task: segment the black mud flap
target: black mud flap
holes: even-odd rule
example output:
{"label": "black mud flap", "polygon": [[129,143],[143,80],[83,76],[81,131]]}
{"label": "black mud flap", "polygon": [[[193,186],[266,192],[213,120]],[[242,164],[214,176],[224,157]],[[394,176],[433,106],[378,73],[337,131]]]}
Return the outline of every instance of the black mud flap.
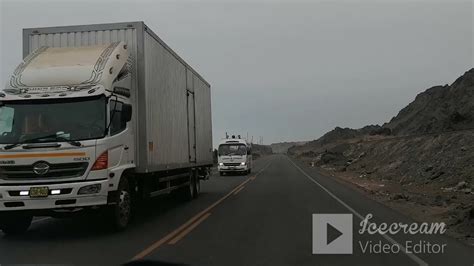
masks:
{"label": "black mud flap", "polygon": [[116,205],[117,203],[118,195],[118,191],[109,191],[108,194],[107,201],[107,205]]}

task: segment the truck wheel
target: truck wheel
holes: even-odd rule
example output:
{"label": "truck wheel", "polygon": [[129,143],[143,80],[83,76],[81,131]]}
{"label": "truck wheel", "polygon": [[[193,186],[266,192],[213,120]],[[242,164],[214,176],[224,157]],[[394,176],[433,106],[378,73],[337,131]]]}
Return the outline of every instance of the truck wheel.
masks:
{"label": "truck wheel", "polygon": [[196,175],[195,181],[194,192],[194,198],[200,197],[199,196],[201,187],[200,180]]}
{"label": "truck wheel", "polygon": [[182,190],[182,196],[185,201],[189,201],[193,199],[195,197],[196,183],[196,177],[194,173],[192,172],[190,172],[190,181],[188,185],[183,187]]}
{"label": "truck wheel", "polygon": [[220,176],[224,176],[224,172],[222,171],[219,172]]}
{"label": "truck wheel", "polygon": [[131,219],[132,207],[131,195],[130,190],[129,184],[127,178],[123,177],[119,184],[119,185],[115,200],[116,204],[111,206],[110,219],[115,229],[120,231],[125,229],[128,225]]}
{"label": "truck wheel", "polygon": [[26,215],[20,214],[22,215],[14,215],[3,220],[1,225],[0,226],[4,234],[9,235],[17,235],[22,234],[26,232],[30,226],[33,218],[31,215]]}

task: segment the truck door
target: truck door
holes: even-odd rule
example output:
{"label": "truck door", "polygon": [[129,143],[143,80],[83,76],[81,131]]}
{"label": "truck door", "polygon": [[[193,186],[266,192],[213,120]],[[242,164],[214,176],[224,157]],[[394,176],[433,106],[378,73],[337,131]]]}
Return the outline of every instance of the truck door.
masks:
{"label": "truck door", "polygon": [[187,88],[186,92],[187,96],[187,110],[188,132],[188,140],[189,162],[196,162],[196,143],[195,108],[195,99],[194,82],[193,73],[187,70]]}

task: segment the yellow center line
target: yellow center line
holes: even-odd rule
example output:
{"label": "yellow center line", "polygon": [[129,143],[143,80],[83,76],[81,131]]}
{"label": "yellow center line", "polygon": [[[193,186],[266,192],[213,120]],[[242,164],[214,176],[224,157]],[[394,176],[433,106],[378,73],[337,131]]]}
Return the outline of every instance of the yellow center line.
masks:
{"label": "yellow center line", "polygon": [[211,213],[207,213],[199,219],[194,223],[187,228],[175,237],[168,243],[171,245],[173,245],[183,238],[188,234],[196,227],[211,215]]}
{"label": "yellow center line", "polygon": [[237,195],[240,191],[244,189],[245,186],[241,186],[240,188],[233,193],[233,195]]}
{"label": "yellow center line", "polygon": [[[186,222],[176,229],[162,238],[151,245],[142,251],[132,258],[132,260],[140,260],[142,259],[157,249],[162,245],[172,239],[174,240],[175,236],[183,232],[188,230],[188,227],[192,226],[191,230],[195,228],[198,225],[210,215],[210,211],[229,197],[238,190],[242,188],[247,183],[253,179],[248,178],[233,189],[227,194],[218,200],[208,207],[191,218]],[[255,177],[265,170],[269,166],[273,160],[272,160],[255,175]]]}
{"label": "yellow center line", "polygon": [[202,216],[207,213],[231,195],[238,189],[245,184],[251,180],[247,179],[232,190],[227,194],[202,211],[194,216],[185,223],[164,237],[157,241],[147,248],[135,256],[132,260],[138,260],[142,259],[151,253],[165,243],[171,239],[176,235],[191,225]]}

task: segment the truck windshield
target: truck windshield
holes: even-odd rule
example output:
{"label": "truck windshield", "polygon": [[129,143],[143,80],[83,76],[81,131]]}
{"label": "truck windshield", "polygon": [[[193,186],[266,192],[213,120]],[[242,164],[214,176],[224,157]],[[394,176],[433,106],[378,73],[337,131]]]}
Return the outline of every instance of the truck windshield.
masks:
{"label": "truck windshield", "polygon": [[246,145],[242,144],[221,144],[219,147],[219,154],[220,156],[239,155],[246,155],[247,151]]}
{"label": "truck windshield", "polygon": [[0,106],[0,143],[4,144],[23,143],[32,143],[71,140],[72,141],[100,138],[104,136],[106,123],[106,101],[104,96],[92,97],[76,99],[66,99],[36,100],[3,102]]}

